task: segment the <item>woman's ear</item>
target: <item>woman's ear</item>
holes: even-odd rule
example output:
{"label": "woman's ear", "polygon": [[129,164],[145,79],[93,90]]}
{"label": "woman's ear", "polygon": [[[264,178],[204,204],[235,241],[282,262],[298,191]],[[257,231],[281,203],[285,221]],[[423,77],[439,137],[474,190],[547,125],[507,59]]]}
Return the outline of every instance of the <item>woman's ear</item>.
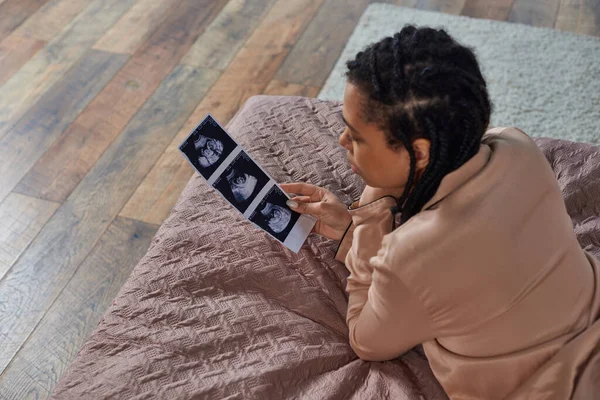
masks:
{"label": "woman's ear", "polygon": [[420,138],[413,141],[413,149],[416,159],[416,163],[415,167],[419,170],[424,170],[427,166],[429,164],[430,154],[431,140]]}

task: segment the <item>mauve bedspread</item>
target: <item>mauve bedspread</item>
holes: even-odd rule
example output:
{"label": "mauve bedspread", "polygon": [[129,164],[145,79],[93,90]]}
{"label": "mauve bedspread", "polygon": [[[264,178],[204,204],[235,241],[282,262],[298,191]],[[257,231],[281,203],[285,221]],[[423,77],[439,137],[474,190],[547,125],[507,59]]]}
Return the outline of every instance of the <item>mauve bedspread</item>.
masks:
{"label": "mauve bedspread", "polygon": [[[347,301],[344,289],[347,272],[344,265],[333,259],[337,244],[312,234],[297,255],[287,249],[245,220],[196,174],[191,179],[169,217],[158,231],[147,253],[139,263],[55,389],[52,399],[296,399],[446,399],[443,391],[431,373],[426,359],[418,347],[394,361],[379,363],[360,361],[350,348],[345,320]],[[327,187],[348,203],[359,197],[363,187],[361,181],[349,170],[344,150],[336,143],[343,126],[340,115],[341,103],[300,97],[256,96],[249,99],[227,126],[228,131],[279,182],[304,181]],[[535,139],[547,156],[559,179],[581,243],[600,257],[600,168],[600,149],[591,145],[546,139]]]}

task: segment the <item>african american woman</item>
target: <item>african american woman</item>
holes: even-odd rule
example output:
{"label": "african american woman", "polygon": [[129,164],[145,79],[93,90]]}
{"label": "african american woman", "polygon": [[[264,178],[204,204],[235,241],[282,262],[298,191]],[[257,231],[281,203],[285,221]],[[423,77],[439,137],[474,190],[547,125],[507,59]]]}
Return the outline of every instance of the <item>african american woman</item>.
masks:
{"label": "african american woman", "polygon": [[580,247],[552,168],[532,139],[517,127],[489,127],[492,104],[473,49],[458,43],[443,30],[407,25],[399,32],[367,47],[349,62],[342,114],[346,127],[338,141],[346,151],[352,169],[367,184],[359,199],[347,207],[328,189],[300,182],[281,185],[286,192],[295,194],[289,204],[296,211],[316,216],[315,233],[340,241],[335,258],[344,263],[351,274],[347,278],[349,343],[361,359],[371,361],[391,360],[421,343],[435,375],[451,399],[600,399],[600,262]]}

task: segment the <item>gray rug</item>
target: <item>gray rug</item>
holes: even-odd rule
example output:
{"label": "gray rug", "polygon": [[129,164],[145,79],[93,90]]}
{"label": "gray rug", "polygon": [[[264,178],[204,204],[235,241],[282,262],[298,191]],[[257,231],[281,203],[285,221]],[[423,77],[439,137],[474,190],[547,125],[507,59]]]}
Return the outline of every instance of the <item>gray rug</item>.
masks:
{"label": "gray rug", "polygon": [[346,80],[343,75],[346,70],[345,62],[366,46],[398,31],[407,23],[444,29],[459,42],[474,48],[495,107],[491,121],[491,126],[515,126],[522,129],[531,136],[559,138],[600,144],[600,38],[562,32],[546,28],[540,28],[519,24],[472,18],[419,10],[387,4],[374,3],[366,9],[334,68],[318,96],[319,99],[342,100]]}

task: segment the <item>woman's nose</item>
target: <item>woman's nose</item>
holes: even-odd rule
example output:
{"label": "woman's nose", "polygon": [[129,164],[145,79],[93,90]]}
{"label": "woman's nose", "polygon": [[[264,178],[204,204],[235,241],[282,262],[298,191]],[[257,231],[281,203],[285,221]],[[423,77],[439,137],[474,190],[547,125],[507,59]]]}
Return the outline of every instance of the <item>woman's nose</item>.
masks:
{"label": "woman's nose", "polygon": [[340,136],[338,141],[341,146],[347,149],[349,148],[350,142],[348,138],[347,129],[347,127]]}

